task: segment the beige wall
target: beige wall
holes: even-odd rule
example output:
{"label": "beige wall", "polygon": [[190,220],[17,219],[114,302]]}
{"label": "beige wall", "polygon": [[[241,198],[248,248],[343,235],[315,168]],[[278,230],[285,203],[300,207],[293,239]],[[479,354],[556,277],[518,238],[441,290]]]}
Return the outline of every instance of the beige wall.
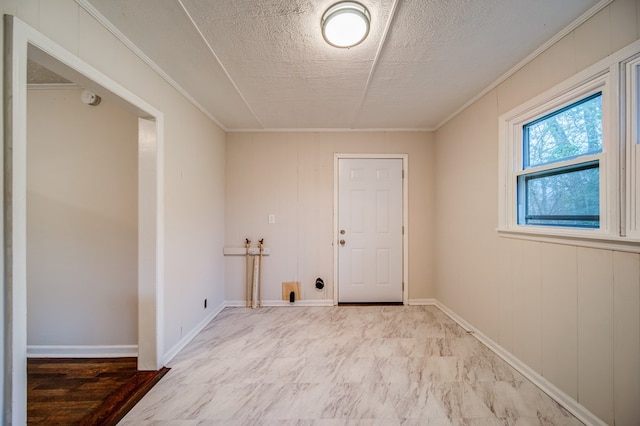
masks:
{"label": "beige wall", "polygon": [[[433,225],[435,172],[433,134],[424,132],[361,132],[325,133],[230,133],[227,137],[226,214],[226,247],[242,247],[245,237],[255,242],[263,237],[272,254],[264,259],[263,280],[264,300],[281,300],[281,283],[287,281],[300,281],[303,300],[333,300],[333,223],[334,153],[381,153],[408,154],[409,214],[409,299],[433,298]],[[228,302],[245,300],[245,257],[226,257],[226,295]],[[323,277],[327,286],[321,292],[315,289],[315,277]],[[268,214],[276,214],[276,224],[268,224]]]}
{"label": "beige wall", "polygon": [[436,236],[436,298],[609,424],[637,425],[640,414],[640,255],[563,245],[499,238],[496,231],[498,215],[498,116],[522,103],[637,39],[640,31],[640,3],[634,0],[617,0],[589,20],[438,130],[436,134]]}
{"label": "beige wall", "polygon": [[[165,240],[164,283],[164,347],[166,352],[175,347],[215,309],[224,303],[224,261],[222,255],[224,236],[224,178],[225,134],[208,118],[72,0],[2,0],[0,4],[3,13],[13,14],[161,111],[164,115],[164,203],[163,207]],[[208,299],[208,310],[203,308],[204,298]]]}
{"label": "beige wall", "polygon": [[27,100],[28,110],[27,238],[28,345],[137,345],[137,117],[104,100],[97,108],[86,105],[80,101],[81,89],[69,90],[29,90]]}

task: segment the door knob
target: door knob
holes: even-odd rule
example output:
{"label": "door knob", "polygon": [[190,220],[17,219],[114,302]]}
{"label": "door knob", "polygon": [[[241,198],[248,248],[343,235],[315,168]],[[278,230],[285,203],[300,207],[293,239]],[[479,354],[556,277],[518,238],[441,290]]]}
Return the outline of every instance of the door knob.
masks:
{"label": "door knob", "polygon": [[343,239],[342,238],[339,242],[341,246],[344,246],[345,244],[345,240]]}

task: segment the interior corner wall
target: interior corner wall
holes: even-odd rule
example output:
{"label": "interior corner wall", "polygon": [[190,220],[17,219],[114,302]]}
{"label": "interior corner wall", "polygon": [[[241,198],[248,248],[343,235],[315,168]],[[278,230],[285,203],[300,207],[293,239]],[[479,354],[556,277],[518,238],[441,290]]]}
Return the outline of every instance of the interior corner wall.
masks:
{"label": "interior corner wall", "polygon": [[[163,323],[159,325],[163,331],[164,355],[178,346],[216,310],[224,304],[224,261],[223,257],[224,225],[225,133],[179,92],[161,77],[73,0],[42,1],[34,0],[1,0],[2,12],[14,15],[162,112],[164,117],[164,178],[162,182],[164,193],[161,213],[164,218],[164,263],[160,269],[164,279],[162,291],[164,296]],[[204,308],[203,301],[208,298],[208,308]]]}
{"label": "interior corner wall", "polygon": [[137,275],[138,271],[137,240],[137,117],[108,101],[102,101],[98,107],[87,106],[80,100],[81,89],[60,90],[29,90],[27,96],[27,159],[27,305],[28,345],[65,346],[80,346],[137,345]]}
{"label": "interior corner wall", "polygon": [[498,116],[523,103],[637,39],[640,34],[640,3],[634,0],[616,0],[552,46],[535,59],[436,131],[436,265],[435,294],[437,299],[520,360],[609,424],[637,425],[640,414],[640,256],[636,254],[511,239],[499,238],[496,231],[498,218]]}
{"label": "interior corner wall", "polygon": [[[226,233],[225,246],[242,248],[246,237],[250,239],[253,247],[262,237],[272,253],[263,260],[263,300],[269,302],[281,300],[281,282],[301,281],[301,299],[309,301],[333,301],[333,271],[334,153],[395,154],[408,154],[409,219],[409,300],[433,298],[433,239],[435,174],[433,134],[428,132],[348,132],[282,133],[252,132],[248,133],[229,133],[227,137],[226,214]],[[226,293],[228,302],[245,301],[245,256],[226,256]],[[326,286],[320,291],[315,288],[316,277],[324,278]],[[269,214],[275,214],[276,223],[268,224]]]}

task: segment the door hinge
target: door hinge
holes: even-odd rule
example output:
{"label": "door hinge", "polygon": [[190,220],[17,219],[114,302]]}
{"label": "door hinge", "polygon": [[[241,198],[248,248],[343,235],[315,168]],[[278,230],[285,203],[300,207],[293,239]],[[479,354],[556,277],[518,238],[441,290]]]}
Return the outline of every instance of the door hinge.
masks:
{"label": "door hinge", "polygon": [[402,179],[406,178],[405,177],[405,172],[403,168],[402,173]]}
{"label": "door hinge", "polygon": [[402,227],[402,234],[403,236],[405,232],[405,228],[403,225]]}

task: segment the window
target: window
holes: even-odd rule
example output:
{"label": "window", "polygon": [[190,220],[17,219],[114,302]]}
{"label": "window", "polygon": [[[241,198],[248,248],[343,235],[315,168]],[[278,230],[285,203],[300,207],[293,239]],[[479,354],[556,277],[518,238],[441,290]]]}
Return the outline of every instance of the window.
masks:
{"label": "window", "polygon": [[525,225],[539,225],[584,228],[600,228],[599,160],[596,155],[602,153],[602,92],[598,92],[523,125],[521,173],[517,174],[518,224]]}
{"label": "window", "polygon": [[556,90],[535,99],[500,118],[501,138],[500,144],[501,156],[505,159],[500,174],[501,184],[505,190],[500,198],[502,216],[500,229],[528,233],[544,233],[568,235],[603,235],[609,232],[609,215],[611,199],[608,195],[608,182],[612,181],[605,171],[613,169],[606,164],[611,158],[611,127],[608,122],[610,115],[610,73],[608,69],[586,79],[569,82],[568,87],[559,86]]}
{"label": "window", "polygon": [[640,252],[640,216],[637,209],[640,199],[640,41],[636,41],[546,92],[502,115],[499,119],[499,232],[502,236],[564,243],[636,252]]}

